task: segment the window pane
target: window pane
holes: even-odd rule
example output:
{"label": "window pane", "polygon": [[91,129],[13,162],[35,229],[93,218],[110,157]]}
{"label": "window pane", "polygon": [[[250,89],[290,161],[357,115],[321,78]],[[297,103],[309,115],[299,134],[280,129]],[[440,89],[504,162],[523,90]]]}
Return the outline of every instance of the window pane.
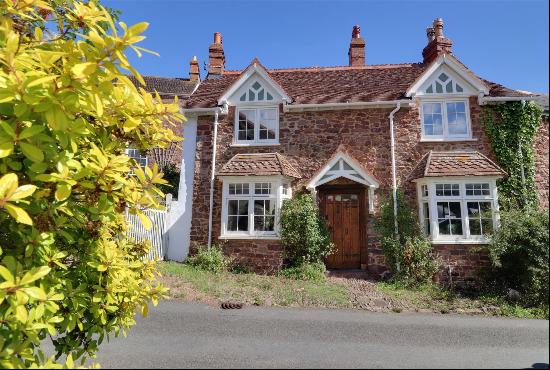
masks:
{"label": "window pane", "polygon": [[459,202],[450,202],[449,205],[449,216],[452,218],[461,218],[461,203]]}
{"label": "window pane", "polygon": [[260,117],[259,138],[261,140],[272,140],[276,139],[276,132],[275,132],[277,124],[276,119],[276,109],[260,109],[259,112]]}
{"label": "window pane", "polygon": [[458,184],[436,184],[436,196],[459,196],[460,194],[460,185]]}
{"label": "window pane", "polygon": [[450,223],[449,220],[445,220],[439,220],[438,225],[439,223],[439,233],[443,235],[451,235]]}
{"label": "window pane", "polygon": [[248,231],[248,216],[240,216],[238,219],[238,231]]}
{"label": "window pane", "polygon": [[439,79],[444,82],[447,81],[448,77],[449,78],[445,73],[441,73],[439,76]]}
{"label": "window pane", "polygon": [[255,119],[256,121],[255,114],[255,110],[239,110],[238,134],[238,140],[254,140],[254,135]]}
{"label": "window pane", "polygon": [[258,100],[260,101],[264,100],[264,91],[263,89],[259,91],[258,94]]}
{"label": "window pane", "polygon": [[255,194],[260,195],[266,195],[271,194],[271,183],[256,183],[255,186]]}
{"label": "window pane", "polygon": [[248,201],[246,200],[239,200],[239,215],[248,215]]}
{"label": "window pane", "polygon": [[443,130],[441,104],[437,103],[426,103],[422,105],[424,119],[423,123],[425,135],[429,136],[436,135],[443,135]]}
{"label": "window pane", "polygon": [[423,211],[424,231],[427,236],[428,235],[430,234],[430,220],[429,203],[425,202],[421,204],[423,204]]}
{"label": "window pane", "polygon": [[449,221],[452,223],[450,225],[451,235],[462,235],[463,233],[462,224],[462,220],[458,219],[459,220],[455,219]]}
{"label": "window pane", "polygon": [[275,212],[274,203],[270,200],[254,200],[254,230],[259,231],[273,231],[275,222]]}
{"label": "window pane", "polygon": [[447,83],[445,88],[447,93],[452,93],[453,91],[453,85],[452,81],[451,81]]}
{"label": "window pane", "polygon": [[228,205],[228,215],[237,215],[238,205],[239,200],[229,200]]}
{"label": "window pane", "polygon": [[261,86],[257,81],[252,85],[253,89],[257,90],[260,89]]}
{"label": "window pane", "polygon": [[237,228],[238,216],[228,216],[227,230],[230,231],[237,231]]}

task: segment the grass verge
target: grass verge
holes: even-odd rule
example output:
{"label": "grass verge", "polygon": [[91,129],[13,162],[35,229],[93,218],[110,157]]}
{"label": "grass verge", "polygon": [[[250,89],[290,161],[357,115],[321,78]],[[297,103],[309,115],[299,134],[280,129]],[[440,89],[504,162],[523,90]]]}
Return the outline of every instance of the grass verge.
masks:
{"label": "grass verge", "polygon": [[378,284],[378,289],[388,295],[420,310],[445,313],[466,313],[475,314],[480,312],[486,314],[497,316],[504,316],[520,318],[541,319],[548,319],[548,308],[526,308],[519,305],[511,304],[501,297],[486,295],[481,295],[477,297],[464,297],[459,294],[444,289],[434,284],[429,284],[412,288],[400,283],[392,283],[382,282]]}
{"label": "grass verge", "polygon": [[[286,278],[278,276],[266,276],[249,273],[245,274],[236,274],[228,272],[215,273],[198,269],[189,265],[172,262],[162,262],[159,266],[162,274],[167,277],[174,277],[190,285],[192,289],[221,301],[233,301],[256,305],[304,307],[350,308],[350,298],[347,291],[344,287],[324,281],[305,281]],[[171,286],[171,297],[185,297],[187,294],[179,289]]]}

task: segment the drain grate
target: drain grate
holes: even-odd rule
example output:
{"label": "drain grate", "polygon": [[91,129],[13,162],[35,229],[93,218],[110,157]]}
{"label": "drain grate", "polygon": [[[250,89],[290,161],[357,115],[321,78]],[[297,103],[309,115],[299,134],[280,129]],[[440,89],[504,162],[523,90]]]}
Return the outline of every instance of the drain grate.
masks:
{"label": "drain grate", "polygon": [[224,302],[223,301],[220,305],[220,308],[223,309],[242,309],[243,307],[243,303]]}

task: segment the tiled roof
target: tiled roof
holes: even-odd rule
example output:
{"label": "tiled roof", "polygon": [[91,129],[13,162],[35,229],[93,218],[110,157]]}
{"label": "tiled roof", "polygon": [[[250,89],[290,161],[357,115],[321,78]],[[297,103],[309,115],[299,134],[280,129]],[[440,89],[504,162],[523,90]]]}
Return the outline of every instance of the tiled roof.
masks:
{"label": "tiled roof", "polygon": [[431,151],[422,158],[409,177],[410,180],[426,177],[466,176],[504,176],[507,174],[501,168],[488,158],[482,154],[476,151],[468,152],[439,152]]}
{"label": "tiled roof", "polygon": [[146,91],[151,93],[158,92],[161,97],[166,98],[172,98],[177,95],[180,98],[188,98],[194,91],[198,82],[196,81],[191,81],[187,79],[179,78],[171,78],[151,76],[142,76],[147,86],[142,86],[132,74],[127,77],[138,87],[143,87]]}
{"label": "tiled roof", "polygon": [[[422,64],[400,64],[396,65],[385,65],[357,67],[335,67],[321,68],[317,67],[297,69],[268,70],[270,75],[285,91],[293,100],[293,104],[338,103],[393,100],[402,98],[406,90],[427,67]],[[211,78],[204,80],[189,100],[187,106],[191,108],[210,107],[217,105],[217,100],[223,93],[239,76],[241,72],[228,71],[218,78]]]}
{"label": "tiled roof", "polygon": [[[269,74],[285,91],[293,100],[293,104],[341,103],[354,102],[365,102],[394,100],[404,98],[406,90],[414,83],[429,66],[421,63],[411,63],[409,64],[397,64],[371,65],[355,67],[344,66],[338,67],[319,67],[267,70]],[[218,98],[237,80],[242,71],[225,71],[223,75],[204,80],[188,101],[187,108],[202,108],[216,106]],[[482,80],[490,88],[490,96],[530,96],[531,94],[510,89],[493,82]]]}
{"label": "tiled roof", "polygon": [[253,154],[237,154],[226,163],[218,173],[219,176],[250,176],[254,175],[259,176],[280,175],[297,178],[301,178],[300,174],[288,161],[285,157],[278,153],[255,153]]}

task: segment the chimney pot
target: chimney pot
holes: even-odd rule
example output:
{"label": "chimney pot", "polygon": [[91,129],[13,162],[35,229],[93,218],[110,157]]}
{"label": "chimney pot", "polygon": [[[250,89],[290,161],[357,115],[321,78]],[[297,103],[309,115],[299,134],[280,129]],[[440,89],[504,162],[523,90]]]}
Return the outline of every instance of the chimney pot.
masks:
{"label": "chimney pot", "polygon": [[428,44],[423,50],[422,54],[424,63],[430,63],[437,58],[440,54],[452,54],[452,41],[444,36],[443,29],[443,19],[437,17],[433,22],[433,27],[426,28],[426,32],[428,40]]}
{"label": "chimney pot", "polygon": [[360,27],[359,25],[355,25],[353,28],[352,33],[352,39],[356,39],[361,38],[360,31],[361,33]]}
{"label": "chimney pot", "polygon": [[209,51],[209,56],[208,75],[222,75],[224,71],[225,65],[225,57],[222,42],[222,35],[218,32],[214,32],[214,43],[210,44]]}
{"label": "chimney pot", "polygon": [[200,81],[200,70],[198,60],[196,56],[193,56],[193,57],[190,62],[190,69],[189,74],[191,82],[192,81]]}
{"label": "chimney pot", "polygon": [[360,33],[360,25],[354,25],[352,32],[352,38],[350,43],[348,52],[349,62],[349,66],[365,66],[365,42]]}
{"label": "chimney pot", "polygon": [[443,30],[444,23],[442,18],[436,18],[433,23],[433,27],[435,32],[436,37],[444,37]]}

